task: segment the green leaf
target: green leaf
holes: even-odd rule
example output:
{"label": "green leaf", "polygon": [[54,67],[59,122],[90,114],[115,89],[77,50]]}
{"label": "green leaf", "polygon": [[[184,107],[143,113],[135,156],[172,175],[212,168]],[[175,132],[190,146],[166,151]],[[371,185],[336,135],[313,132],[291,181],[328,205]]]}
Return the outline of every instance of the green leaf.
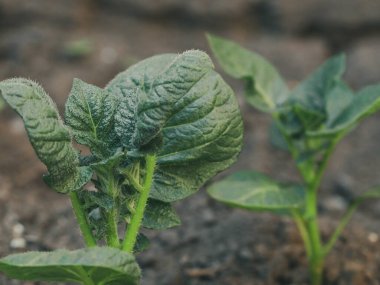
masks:
{"label": "green leaf", "polygon": [[91,163],[90,166],[96,173],[97,176],[99,180],[103,180],[107,177],[108,177],[110,173],[114,173],[116,169],[126,156],[122,151],[117,151],[116,153],[109,157],[97,162]]}
{"label": "green leaf", "polygon": [[361,120],[369,116],[374,113],[380,109],[380,85],[375,85],[369,86],[363,89],[356,94],[353,98],[352,102],[337,118],[329,127],[330,131],[343,130],[352,128],[356,124]]}
{"label": "green leaf", "polygon": [[210,47],[224,71],[235,78],[244,80],[246,84],[246,97],[248,102],[260,110],[267,112],[273,111],[287,100],[288,96],[288,89],[286,84],[277,71],[266,59],[255,53],[243,48],[235,43],[213,35],[209,35],[207,36]]}
{"label": "green leaf", "polygon": [[354,203],[360,203],[368,199],[375,199],[380,198],[380,187],[378,186],[376,187],[374,187],[357,197],[354,201]]}
{"label": "green leaf", "polygon": [[102,157],[106,157],[113,152],[118,145],[118,137],[114,130],[114,117],[118,102],[118,98],[108,91],[86,83],[78,79],[74,79],[73,86],[66,104],[65,117],[66,124],[71,127],[75,140],[79,143],[88,146],[93,153]]}
{"label": "green leaf", "polygon": [[75,282],[86,285],[130,285],[139,284],[140,276],[140,269],[132,255],[117,249],[104,247],[100,248],[83,249],[74,251],[60,250],[53,252],[33,252],[11,255],[0,260],[0,271],[4,272],[8,277],[20,280],[40,281]]}
{"label": "green leaf", "polygon": [[47,166],[48,172],[46,180],[53,189],[59,192],[65,193],[78,189],[86,183],[85,179],[88,175],[87,170],[83,170],[79,169],[79,162],[77,154],[71,143],[71,137],[69,132],[60,118],[56,107],[50,98],[38,84],[30,80],[19,78],[7,80],[0,82],[0,91],[2,96],[13,109],[22,117],[31,143],[39,159]]}
{"label": "green leaf", "polygon": [[219,201],[235,207],[256,211],[277,211],[295,209],[303,207],[305,202],[304,199],[304,191],[302,187],[297,185],[290,185],[280,184],[265,175],[251,171],[243,171],[235,173],[223,180],[212,185],[208,190],[209,195],[213,198]]}
{"label": "green leaf", "polygon": [[[180,55],[170,54],[151,57],[133,66],[120,74],[107,85],[106,89],[122,98],[116,114],[116,129],[123,143],[127,148],[129,153],[149,150],[157,153],[157,164],[150,198],[167,202],[175,201],[186,197],[198,190],[208,179],[226,168],[235,161],[241,148],[242,140],[242,121],[237,102],[232,90],[213,69],[212,62],[206,54],[200,51],[189,51]],[[162,141],[161,146],[157,148],[157,141]]]}
{"label": "green leaf", "polygon": [[166,203],[152,199],[149,199],[144,213],[144,217],[142,222],[142,226],[146,228],[160,230],[166,229],[180,225],[181,223],[180,219],[173,208],[169,203]]}
{"label": "green leaf", "polygon": [[341,84],[341,78],[345,70],[345,55],[338,55],[328,60],[323,64],[316,70],[304,81],[300,84],[292,91],[290,95],[292,99],[302,104],[309,109],[323,114],[327,104],[327,98],[331,96],[330,93],[335,88],[336,84]]}
{"label": "green leaf", "polygon": [[133,251],[136,255],[136,253],[140,253],[144,251],[149,248],[150,244],[150,242],[148,238],[144,235],[140,233],[139,233],[136,240],[135,246]]}
{"label": "green leaf", "polygon": [[327,120],[326,124],[328,129],[335,122],[344,111],[347,108],[353,103],[354,93],[347,85],[346,83],[342,82],[338,82],[328,95],[326,99],[326,106]]}
{"label": "green leaf", "polygon": [[278,126],[273,121],[271,125],[270,124],[269,133],[270,141],[273,146],[285,151],[289,151],[289,148],[287,144],[286,140],[282,134]]}

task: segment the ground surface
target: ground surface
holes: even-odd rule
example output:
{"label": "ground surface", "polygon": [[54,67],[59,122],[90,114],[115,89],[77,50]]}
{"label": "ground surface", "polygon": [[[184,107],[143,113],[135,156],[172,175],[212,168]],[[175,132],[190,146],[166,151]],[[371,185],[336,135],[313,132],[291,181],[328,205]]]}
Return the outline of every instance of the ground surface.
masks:
{"label": "ground surface", "polygon": [[[231,38],[268,56],[282,72],[291,85],[302,78],[331,54],[341,50],[347,52],[349,70],[346,77],[355,88],[380,81],[380,8],[377,1],[337,0],[330,10],[329,1],[307,1],[302,5],[297,1],[173,1],[141,1],[113,0],[105,7],[101,1],[52,1],[46,0],[24,1],[1,0],[0,5],[0,79],[16,76],[22,76],[34,79],[41,83],[62,109],[74,77],[102,86],[118,72],[137,60],[157,53],[181,51],[192,48],[207,49],[203,31],[208,30]],[[301,241],[294,226],[289,220],[267,214],[256,214],[228,208],[213,201],[202,191],[175,206],[183,220],[182,227],[159,233],[149,232],[153,246],[138,257],[144,273],[143,285],[245,285],[308,284],[306,261]],[[27,250],[51,250],[62,247],[73,249],[83,245],[67,199],[47,189],[40,179],[45,168],[37,160],[27,140],[21,121],[9,109],[0,113],[0,255]],[[365,122],[341,143],[333,157],[321,189],[320,209],[322,230],[325,239],[333,229],[351,197],[380,182],[380,130],[379,126],[380,114]],[[371,202],[361,207],[327,261],[324,285],[380,285],[380,202]],[[298,176],[287,154],[272,147],[268,142],[267,129],[270,123],[268,117],[253,110],[243,102],[240,83],[231,81],[238,94],[244,114],[245,128],[245,146],[239,161],[230,171],[251,168],[267,173],[284,180],[297,180]],[[82,55],[69,50],[70,42],[83,39],[89,42],[90,50]],[[11,281],[0,275],[0,285],[37,284]],[[14,249],[18,236],[27,241],[25,248]]]}

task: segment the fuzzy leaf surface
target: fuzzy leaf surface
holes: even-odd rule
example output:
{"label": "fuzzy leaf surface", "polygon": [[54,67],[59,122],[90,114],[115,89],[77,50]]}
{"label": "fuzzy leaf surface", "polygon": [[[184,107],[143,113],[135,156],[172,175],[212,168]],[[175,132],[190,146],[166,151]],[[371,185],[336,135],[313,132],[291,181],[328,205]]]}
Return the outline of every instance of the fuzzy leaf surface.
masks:
{"label": "fuzzy leaf surface", "polygon": [[5,273],[8,277],[20,280],[39,281],[74,282],[81,284],[114,285],[130,285],[139,284],[140,276],[140,269],[132,255],[117,249],[104,247],[100,248],[83,249],[74,251],[60,250],[53,252],[31,252],[11,255],[0,260],[0,271]]}
{"label": "fuzzy leaf surface", "polygon": [[248,102],[260,110],[267,112],[273,111],[287,100],[288,96],[288,87],[275,68],[265,59],[261,56],[244,48],[233,42],[213,35],[208,35],[208,42],[213,52],[224,71],[235,78],[244,80],[246,84],[246,97]]}
{"label": "fuzzy leaf surface", "polygon": [[65,121],[67,125],[71,127],[75,140],[79,143],[88,146],[94,154],[104,157],[112,153],[115,147],[117,147],[118,137],[114,130],[114,116],[118,102],[117,97],[108,92],[108,91],[84,82],[78,79],[74,79],[73,86],[66,104],[65,115]]}
{"label": "fuzzy leaf surface", "polygon": [[132,152],[155,152],[157,156],[157,164],[151,194],[151,198],[165,202],[172,202],[186,197],[198,190],[205,181],[226,168],[235,161],[241,148],[242,140],[242,121],[236,99],[231,89],[213,69],[212,62],[206,54],[200,51],[189,51],[179,55],[169,54],[151,57],[133,66],[117,76],[105,89],[123,98],[116,114],[116,129],[124,145]]}
{"label": "fuzzy leaf surface", "polygon": [[87,169],[80,169],[77,153],[72,145],[70,133],[63,123],[54,104],[50,98],[38,84],[30,80],[19,78],[7,80],[0,82],[0,90],[1,94],[6,101],[22,118],[31,143],[38,157],[47,167],[48,173],[45,177],[45,181],[56,191],[64,193],[78,189],[86,183],[85,179],[89,179]]}
{"label": "fuzzy leaf surface", "polygon": [[304,191],[302,187],[297,185],[289,185],[281,184],[262,174],[251,171],[243,171],[235,173],[223,180],[212,185],[208,190],[210,196],[219,201],[234,207],[242,208],[254,211],[274,211],[296,209],[304,206]]}
{"label": "fuzzy leaf surface", "polygon": [[161,202],[153,199],[149,199],[144,213],[144,217],[142,222],[142,226],[146,228],[160,230],[166,229],[180,225],[181,223],[180,219],[173,208],[170,203]]}

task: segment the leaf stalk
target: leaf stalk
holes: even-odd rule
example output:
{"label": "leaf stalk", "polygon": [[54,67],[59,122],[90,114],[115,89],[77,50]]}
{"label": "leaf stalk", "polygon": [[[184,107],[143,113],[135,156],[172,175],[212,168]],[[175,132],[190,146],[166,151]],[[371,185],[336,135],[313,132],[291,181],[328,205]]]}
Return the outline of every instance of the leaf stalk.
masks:
{"label": "leaf stalk", "polygon": [[84,211],[76,191],[72,191],[69,195],[71,200],[72,207],[79,225],[85,243],[87,247],[95,247],[97,244],[91,230],[87,220],[86,215]]}
{"label": "leaf stalk", "polygon": [[140,195],[135,212],[132,216],[130,224],[128,226],[123,244],[122,249],[127,252],[132,253],[135,245],[138,233],[141,225],[149,195],[153,181],[153,177],[156,164],[156,155],[146,155],[146,173],[142,190],[140,193]]}

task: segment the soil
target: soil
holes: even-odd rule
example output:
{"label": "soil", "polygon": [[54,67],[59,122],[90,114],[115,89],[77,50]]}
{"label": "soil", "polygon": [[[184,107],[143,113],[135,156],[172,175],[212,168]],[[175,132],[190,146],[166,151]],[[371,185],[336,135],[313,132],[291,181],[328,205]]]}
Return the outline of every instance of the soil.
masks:
{"label": "soil", "polygon": [[[227,9],[211,5],[205,13],[201,1],[194,1],[193,5],[181,11],[181,4],[173,7],[174,0],[151,6],[144,0],[137,6],[131,1],[77,1],[22,0],[18,1],[4,0],[0,2],[0,79],[18,76],[31,78],[41,83],[62,110],[74,76],[103,87],[115,74],[138,60],[156,53],[177,52],[193,48],[208,50],[204,36],[206,30],[237,40],[246,46],[261,52],[275,63],[292,86],[337,49],[347,51],[350,65],[348,81],[356,87],[380,81],[378,59],[380,34],[377,21],[368,30],[363,23],[361,33],[355,32],[353,36],[335,37],[339,30],[350,31],[350,25],[344,26],[340,23],[330,29],[336,34],[330,35],[321,16],[321,29],[309,27],[318,27],[318,21],[306,24],[303,32],[288,30],[286,13],[281,14],[276,5],[266,7],[263,1],[250,1],[250,9],[235,9],[229,14]],[[138,257],[143,273],[142,285],[298,285],[309,284],[306,259],[301,240],[293,223],[284,217],[232,209],[213,201],[201,189],[197,194],[175,205],[182,220],[181,227],[161,232],[145,232],[151,239],[152,246]],[[48,189],[43,183],[41,177],[45,170],[43,165],[38,161],[27,139],[21,120],[9,108],[0,112],[0,256],[27,250],[53,250],[57,248],[75,249],[83,245],[68,199]],[[328,238],[351,199],[371,186],[380,183],[380,143],[379,115],[375,115],[351,133],[338,147],[332,158],[320,191],[320,222],[323,238]],[[372,201],[361,206],[326,262],[323,285],[380,285],[380,202]],[[246,105],[243,100],[241,86],[237,81],[229,80],[238,94],[244,116],[245,128],[245,144],[238,163],[214,180],[240,169],[256,169],[285,181],[300,180],[288,154],[271,146],[268,137],[269,118]],[[91,47],[84,52],[72,51],[72,44],[83,40]],[[0,274],[0,285],[37,284],[41,283],[11,281]],[[238,5],[248,5],[246,1],[237,1]],[[368,63],[368,74],[362,63]],[[261,15],[252,20],[251,15]]]}

